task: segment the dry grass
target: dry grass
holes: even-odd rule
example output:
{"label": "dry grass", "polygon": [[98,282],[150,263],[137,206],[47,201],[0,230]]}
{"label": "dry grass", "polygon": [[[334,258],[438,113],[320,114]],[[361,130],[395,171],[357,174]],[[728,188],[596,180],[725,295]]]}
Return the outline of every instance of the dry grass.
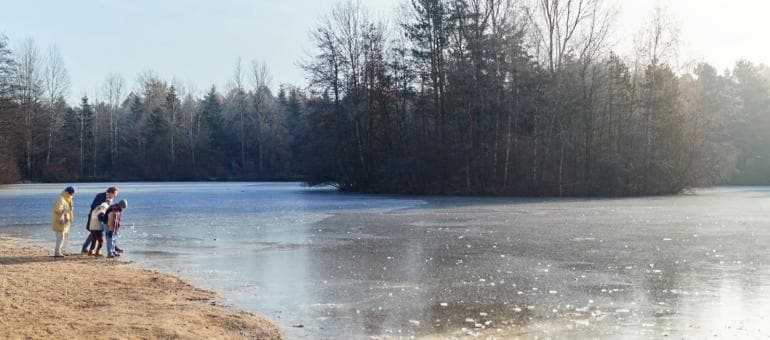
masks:
{"label": "dry grass", "polygon": [[217,305],[217,297],[215,293],[194,287],[176,277],[149,270],[137,269],[123,262],[95,258],[82,255],[74,255],[63,258],[54,258],[41,248],[22,244],[13,240],[0,238],[0,338],[38,339],[43,338],[70,339],[98,338],[139,339],[243,339],[283,339],[282,334],[278,327],[261,317],[246,312],[233,312]]}

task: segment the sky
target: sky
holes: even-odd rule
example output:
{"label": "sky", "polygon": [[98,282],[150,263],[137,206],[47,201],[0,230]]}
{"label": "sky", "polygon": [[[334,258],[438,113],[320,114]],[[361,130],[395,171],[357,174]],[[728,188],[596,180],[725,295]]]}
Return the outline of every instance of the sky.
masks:
{"label": "sky", "polygon": [[[264,62],[272,74],[274,88],[283,83],[304,85],[307,81],[297,63],[312,51],[313,46],[308,33],[318,22],[321,15],[328,12],[338,0],[134,0],[130,1],[108,0],[26,0],[5,2],[0,11],[0,33],[8,36],[12,49],[23,39],[32,38],[42,52],[52,44],[60,50],[71,79],[70,98],[101,96],[101,86],[110,73],[119,73],[124,77],[129,90],[136,88],[138,75],[149,70],[167,80],[174,81],[198,94],[205,92],[212,84],[221,89],[232,79],[234,65],[240,57],[245,70],[252,59]],[[770,64],[770,44],[766,43],[770,25],[765,16],[770,11],[770,2],[761,0],[607,0],[616,2],[620,9],[615,21],[613,41],[619,53],[630,53],[633,37],[647,19],[656,4],[662,4],[677,21],[681,31],[678,62],[707,61],[721,70],[730,67],[739,59],[748,59],[757,63]],[[374,17],[391,18],[401,0],[361,0]]]}
{"label": "sky", "polygon": [[770,2],[765,0],[670,0],[666,1],[634,0],[615,0],[622,7],[615,23],[622,35],[615,38],[620,40],[619,47],[629,46],[633,36],[649,18],[655,6],[660,5],[672,16],[679,27],[680,35],[677,63],[687,65],[693,65],[697,62],[707,62],[721,70],[733,67],[736,61],[746,59],[756,63],[770,65],[770,44],[766,43],[770,29],[770,20],[767,20],[767,14],[770,9]]}

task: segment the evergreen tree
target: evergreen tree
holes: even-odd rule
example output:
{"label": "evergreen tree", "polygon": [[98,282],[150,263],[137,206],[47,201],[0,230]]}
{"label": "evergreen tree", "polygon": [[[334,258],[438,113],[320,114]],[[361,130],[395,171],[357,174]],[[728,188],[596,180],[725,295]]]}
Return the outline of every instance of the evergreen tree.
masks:
{"label": "evergreen tree", "polygon": [[[15,74],[14,70],[16,66],[16,61],[14,60],[12,52],[8,45],[8,40],[6,36],[0,33],[0,100],[5,101],[9,101],[14,93]],[[8,106],[7,102],[4,104]]]}
{"label": "evergreen tree", "polygon": [[144,131],[146,118],[144,111],[144,104],[141,97],[131,92],[127,100],[128,106],[128,113],[119,123],[118,136],[117,138],[120,142],[118,146],[118,154],[121,156],[116,160],[119,165],[115,173],[121,178],[130,179],[141,179],[148,175],[146,168],[146,144]]}
{"label": "evergreen tree", "polygon": [[58,135],[58,142],[54,144],[55,148],[52,161],[55,168],[61,168],[61,174],[56,174],[55,177],[61,176],[64,179],[76,179],[80,178],[81,161],[80,144],[80,139],[81,117],[78,110],[68,107],[65,111],[63,123],[61,131]]}
{"label": "evergreen tree", "polygon": [[642,185],[639,193],[652,194],[662,194],[670,192],[678,192],[687,187],[687,183],[689,179],[685,178],[685,170],[680,162],[687,151],[681,132],[684,128],[684,116],[679,105],[679,96],[678,79],[671,69],[665,65],[651,65],[646,68],[644,87],[648,94],[642,108],[648,114],[645,127],[648,131],[645,140],[646,152],[642,172]]}
{"label": "evergreen tree", "polygon": [[18,147],[14,137],[18,118],[18,107],[11,98],[14,93],[15,73],[14,75],[15,62],[11,51],[7,43],[7,39],[4,35],[0,34],[0,183],[9,183],[14,182],[20,178],[20,174],[17,164],[17,155],[16,151]]}
{"label": "evergreen tree", "polygon": [[176,169],[177,148],[179,131],[179,123],[181,120],[180,113],[181,115],[181,102],[176,93],[176,88],[173,84],[168,91],[163,109],[164,109],[168,127],[169,147],[169,154],[170,168],[172,175]]}
{"label": "evergreen tree", "polygon": [[201,163],[201,168],[206,167],[202,172],[208,176],[223,177],[227,177],[227,167],[225,153],[226,138],[224,127],[224,122],[222,114],[222,106],[215,87],[213,85],[201,104],[201,116],[203,119],[201,141],[202,148],[200,154]]}
{"label": "evergreen tree", "polygon": [[158,108],[149,114],[147,123],[147,127],[144,131],[144,138],[146,147],[146,165],[150,178],[155,180],[160,179],[166,180],[170,178],[172,168],[169,166],[173,164],[170,160],[168,149],[169,150],[171,143],[170,139],[171,129],[167,120],[164,118],[164,114],[160,108]]}
{"label": "evergreen tree", "polygon": [[86,178],[86,171],[93,165],[94,159],[93,154],[88,151],[93,150],[94,137],[93,137],[94,112],[92,106],[89,104],[88,97],[84,95],[81,99],[81,103],[80,108],[77,112],[77,140],[79,152],[78,160],[79,166],[78,174],[81,179]]}
{"label": "evergreen tree", "polygon": [[738,148],[742,151],[738,160],[738,174],[735,181],[744,184],[770,184],[770,136],[767,132],[770,127],[770,81],[762,73],[767,71],[747,61],[741,61],[735,64],[733,74],[736,84],[736,93],[740,104],[732,124],[737,132],[735,136],[737,140]]}
{"label": "evergreen tree", "polygon": [[291,88],[289,90],[288,97],[284,87],[280,88],[278,99],[285,113],[287,124],[287,129],[291,139],[291,143],[289,147],[292,167],[289,172],[296,176],[301,173],[298,164],[302,147],[307,141],[304,137],[306,128],[303,124],[304,120],[301,94],[299,89]]}
{"label": "evergreen tree", "polygon": [[[770,183],[770,137],[770,81],[766,68],[745,61],[737,63],[732,73],[720,75],[707,64],[677,75],[664,63],[676,40],[671,30],[656,19],[635,68],[614,54],[602,55],[606,30],[600,1],[539,1],[522,10],[506,0],[408,0],[396,40],[389,41],[384,26],[371,21],[360,3],[349,1],[334,7],[312,34],[318,52],[303,65],[311,84],[307,92],[283,85],[276,96],[271,93],[265,68],[254,67],[254,90],[244,89],[238,65],[234,87],[222,97],[213,86],[201,99],[188,94],[181,102],[176,88],[148,71],[139,76],[139,92],[131,93],[118,109],[119,99],[110,97],[110,106],[83,98],[78,108],[70,109],[64,101],[55,104],[66,113],[61,132],[41,123],[35,47],[25,44],[27,68],[17,68],[4,38],[0,38],[0,179],[88,179],[87,169],[107,170],[114,163],[94,158],[97,143],[95,113],[118,114],[115,168],[109,172],[117,179],[271,179],[300,178],[312,184],[327,183],[349,191],[430,194],[623,195],[674,193],[688,187],[725,182],[737,166],[734,182],[750,184]],[[61,140],[47,158],[41,136]],[[47,136],[39,127],[49,127]]]}
{"label": "evergreen tree", "polygon": [[[424,138],[429,143],[420,143],[422,149],[417,157],[420,161],[416,166],[425,170],[418,171],[421,175],[419,181],[425,183],[430,192],[446,193],[450,174],[450,170],[458,168],[453,164],[448,163],[449,155],[447,133],[447,66],[446,55],[454,27],[447,4],[444,0],[413,0],[411,6],[412,20],[402,25],[405,35],[412,44],[412,56],[419,68],[419,72],[422,76],[422,86],[426,101],[431,106],[424,106],[421,114],[425,122],[430,125],[422,132],[429,134]],[[434,164],[441,164],[438,168]]]}

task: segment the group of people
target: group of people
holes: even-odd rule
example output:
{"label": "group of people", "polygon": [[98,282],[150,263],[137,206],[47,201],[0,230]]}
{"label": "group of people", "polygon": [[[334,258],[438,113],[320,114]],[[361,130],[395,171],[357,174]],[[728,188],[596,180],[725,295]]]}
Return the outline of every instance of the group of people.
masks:
{"label": "group of people", "polygon": [[[124,199],[112,204],[118,193],[118,188],[113,186],[102,193],[97,194],[92,203],[86,223],[86,230],[90,232],[82,247],[82,253],[92,256],[99,257],[103,256],[101,249],[105,246],[106,257],[111,258],[119,256],[123,251],[116,244],[120,227],[120,221],[122,213],[127,208],[128,202]],[[54,252],[54,257],[63,257],[69,255],[65,250],[70,226],[74,216],[74,208],[73,199],[75,192],[75,188],[69,185],[54,202],[52,212],[52,228],[56,236],[56,242]]]}

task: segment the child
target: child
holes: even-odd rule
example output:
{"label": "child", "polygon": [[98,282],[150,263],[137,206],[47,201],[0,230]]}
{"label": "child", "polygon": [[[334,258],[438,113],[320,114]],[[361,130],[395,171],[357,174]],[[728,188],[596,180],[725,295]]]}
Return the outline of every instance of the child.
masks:
{"label": "child", "polygon": [[108,222],[106,228],[105,227],[107,238],[106,237],[107,245],[107,257],[112,258],[120,255],[116,252],[115,245],[116,239],[118,236],[120,225],[121,214],[127,207],[127,202],[125,199],[109,207],[107,213]]}
{"label": "child", "polygon": [[[90,220],[88,224],[88,229],[90,232],[90,237],[92,241],[88,255],[98,257],[102,256],[100,251],[104,243],[103,236],[103,232],[104,226],[102,221],[105,220],[104,215],[109,206],[109,203],[104,202],[94,208],[90,215]],[[96,252],[93,251],[96,246]]]}

